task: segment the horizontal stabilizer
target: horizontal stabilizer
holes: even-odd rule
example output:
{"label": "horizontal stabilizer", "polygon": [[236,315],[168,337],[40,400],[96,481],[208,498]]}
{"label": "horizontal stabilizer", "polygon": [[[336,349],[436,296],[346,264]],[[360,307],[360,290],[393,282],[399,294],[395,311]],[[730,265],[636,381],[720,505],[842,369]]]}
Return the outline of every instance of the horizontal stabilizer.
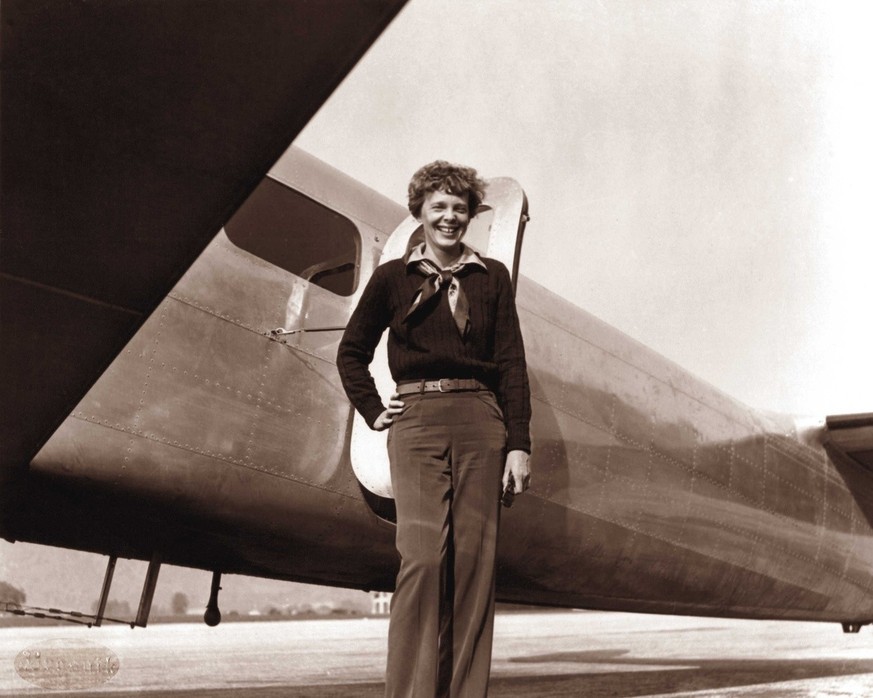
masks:
{"label": "horizontal stabilizer", "polygon": [[842,452],[860,464],[873,470],[873,413],[864,413],[862,414],[828,416],[826,420],[829,442]]}

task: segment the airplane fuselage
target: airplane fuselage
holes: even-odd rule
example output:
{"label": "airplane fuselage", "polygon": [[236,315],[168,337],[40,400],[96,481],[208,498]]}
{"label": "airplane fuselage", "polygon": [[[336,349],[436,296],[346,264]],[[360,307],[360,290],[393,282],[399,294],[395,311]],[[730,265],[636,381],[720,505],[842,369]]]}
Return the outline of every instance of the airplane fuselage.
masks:
{"label": "airplane fuselage", "polygon": [[[392,229],[403,219],[405,211],[301,153],[293,151],[272,177],[328,212],[349,219],[360,235],[353,272],[345,262],[307,266],[307,274],[296,274],[236,245],[232,233],[222,230],[33,461],[27,474],[28,502],[13,517],[17,524],[7,537],[36,542],[227,572],[366,589],[391,589],[398,564],[390,502],[365,490],[349,463],[352,413],[336,372],[335,355],[343,326]],[[860,621],[873,619],[873,529],[873,481],[868,472],[827,453],[819,427],[800,428],[793,419],[754,412],[538,284],[520,277],[516,298],[526,345],[533,404],[533,487],[502,514],[498,590],[500,600],[559,606],[740,617]],[[313,280],[332,271],[351,275],[348,287],[331,290]],[[316,225],[300,232],[300,245],[323,229]],[[306,330],[280,336],[269,334],[278,327]],[[297,238],[280,241],[292,257]]]}

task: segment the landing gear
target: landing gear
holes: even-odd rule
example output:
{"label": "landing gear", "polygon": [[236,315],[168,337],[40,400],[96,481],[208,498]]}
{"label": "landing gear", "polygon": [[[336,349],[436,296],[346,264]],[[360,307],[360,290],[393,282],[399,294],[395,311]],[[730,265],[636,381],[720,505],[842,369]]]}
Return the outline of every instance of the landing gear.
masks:
{"label": "landing gear", "polygon": [[[131,628],[138,627],[146,628],[161,566],[161,556],[154,552],[149,563],[137,613],[135,621],[129,623]],[[105,619],[120,622],[113,619],[106,619],[104,614],[117,561],[117,555],[110,555],[108,561],[94,623],[95,627],[100,627]]]}
{"label": "landing gear", "polygon": [[862,626],[867,625],[869,622],[843,622],[842,625],[843,632],[846,633],[854,634],[859,632]]}
{"label": "landing gear", "polygon": [[221,572],[215,571],[212,579],[210,595],[204,616],[204,621],[208,626],[213,627],[217,626],[221,620],[221,614],[218,605],[218,593],[220,589]]}
{"label": "landing gear", "polygon": [[107,603],[110,589],[117,561],[117,555],[110,555],[108,561],[101,593],[98,604],[98,608],[94,624],[97,627],[102,626],[105,610]]}
{"label": "landing gear", "polygon": [[158,553],[154,553],[148,567],[135,623],[135,625],[144,628],[146,627],[158,579],[158,575],[161,567],[161,559]]}

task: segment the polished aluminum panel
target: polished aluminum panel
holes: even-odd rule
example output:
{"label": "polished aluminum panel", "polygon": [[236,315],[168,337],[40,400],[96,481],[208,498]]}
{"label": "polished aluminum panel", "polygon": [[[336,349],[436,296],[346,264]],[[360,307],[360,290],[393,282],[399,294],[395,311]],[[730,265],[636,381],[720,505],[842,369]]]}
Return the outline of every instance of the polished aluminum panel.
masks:
{"label": "polished aluminum panel", "polygon": [[[854,459],[830,452],[826,427],[752,411],[524,277],[516,289],[533,393],[533,488],[502,513],[498,589],[500,599],[545,604],[672,613],[851,621],[873,620],[873,474]],[[174,564],[365,588],[390,588],[397,564],[389,506],[362,487],[351,468],[351,408],[343,395],[333,360],[338,335],[302,332],[280,340],[263,332],[272,325],[342,323],[353,302],[252,258],[219,236],[31,465],[35,496],[23,514],[27,539],[147,558],[157,549]],[[361,225],[361,269],[372,268],[381,247],[380,233]]]}

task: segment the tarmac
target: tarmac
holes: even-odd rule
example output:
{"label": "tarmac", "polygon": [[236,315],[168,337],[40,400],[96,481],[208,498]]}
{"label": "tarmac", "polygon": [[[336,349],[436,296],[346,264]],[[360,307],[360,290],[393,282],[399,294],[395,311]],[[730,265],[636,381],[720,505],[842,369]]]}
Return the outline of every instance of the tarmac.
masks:
{"label": "tarmac", "polygon": [[[844,634],[838,624],[715,619],[616,613],[559,611],[505,613],[497,616],[490,697],[611,696],[873,696],[873,630],[866,626],[857,634]],[[0,696],[46,695],[127,697],[145,692],[151,697],[208,698],[296,696],[318,698],[371,697],[382,696],[387,630],[386,617],[295,621],[221,623],[216,629],[194,624],[153,625],[145,629],[125,627],[41,626],[0,629]]]}

